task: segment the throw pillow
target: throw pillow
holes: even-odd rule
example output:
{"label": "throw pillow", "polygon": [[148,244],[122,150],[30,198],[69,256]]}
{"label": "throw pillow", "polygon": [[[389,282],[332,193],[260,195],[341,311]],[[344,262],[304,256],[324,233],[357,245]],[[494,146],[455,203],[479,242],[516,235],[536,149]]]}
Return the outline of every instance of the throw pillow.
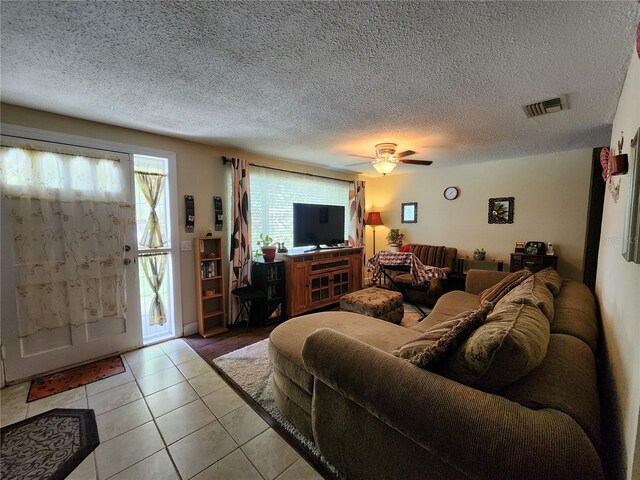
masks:
{"label": "throw pillow", "polygon": [[550,330],[549,321],[539,308],[527,304],[507,303],[496,309],[486,318],[486,323],[478,328],[447,360],[438,372],[447,377],[472,387],[489,392],[494,392],[522,378],[541,364],[545,357],[550,338]]}
{"label": "throw pillow", "polygon": [[562,286],[562,279],[556,270],[551,267],[549,267],[534,274],[534,276],[538,278],[543,281],[546,286],[551,292],[555,296],[557,296]]}
{"label": "throw pillow", "polygon": [[[454,350],[468,337],[470,333],[481,325],[486,319],[488,313],[493,309],[493,305],[489,303],[485,303],[474,311],[454,321],[447,327],[442,328],[440,337],[431,343],[427,343],[423,349],[417,350],[415,354],[406,358],[411,363],[422,368],[432,368],[445,358],[448,353]],[[423,337],[426,335],[435,335],[429,330],[419,337]],[[419,339],[415,339],[408,343],[415,343]],[[398,350],[402,351],[403,346]]]}
{"label": "throw pillow", "polygon": [[495,304],[510,291],[531,275],[529,270],[524,269],[524,270],[517,271],[512,273],[493,286],[486,289],[480,293],[480,299],[481,303],[484,301],[490,302]]}
{"label": "throw pillow", "polygon": [[495,304],[497,310],[507,303],[522,303],[537,307],[542,311],[550,322],[554,319],[554,297],[543,281],[534,275],[527,278]]}
{"label": "throw pillow", "polygon": [[400,252],[406,253],[410,252],[411,246],[411,244],[406,244],[401,247]]}
{"label": "throw pillow", "polygon": [[439,339],[456,326],[457,326],[459,322],[469,316],[472,312],[471,310],[463,312],[448,320],[433,326],[414,339],[406,343],[391,353],[400,358],[410,358],[425,349],[431,346]]}

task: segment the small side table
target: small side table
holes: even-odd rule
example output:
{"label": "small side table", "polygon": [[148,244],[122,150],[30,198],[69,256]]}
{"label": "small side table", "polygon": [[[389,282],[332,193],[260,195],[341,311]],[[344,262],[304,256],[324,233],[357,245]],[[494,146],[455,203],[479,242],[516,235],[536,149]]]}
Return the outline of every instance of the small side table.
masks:
{"label": "small side table", "polygon": [[532,255],[524,253],[511,253],[510,271],[513,272],[526,268],[535,273],[546,268],[551,267],[557,270],[558,257],[555,255]]}
{"label": "small side table", "polygon": [[466,274],[459,272],[451,272],[448,276],[448,282],[450,290],[460,290],[464,291],[466,288]]}

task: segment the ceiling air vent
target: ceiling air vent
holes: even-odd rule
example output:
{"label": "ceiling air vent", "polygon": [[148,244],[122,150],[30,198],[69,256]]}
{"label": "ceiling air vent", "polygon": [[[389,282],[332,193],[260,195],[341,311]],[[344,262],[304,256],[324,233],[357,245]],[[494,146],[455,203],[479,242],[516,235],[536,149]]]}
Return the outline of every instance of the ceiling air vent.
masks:
{"label": "ceiling air vent", "polygon": [[522,107],[527,117],[530,118],[563,110],[567,110],[568,108],[566,95],[562,95],[559,97],[527,105]]}

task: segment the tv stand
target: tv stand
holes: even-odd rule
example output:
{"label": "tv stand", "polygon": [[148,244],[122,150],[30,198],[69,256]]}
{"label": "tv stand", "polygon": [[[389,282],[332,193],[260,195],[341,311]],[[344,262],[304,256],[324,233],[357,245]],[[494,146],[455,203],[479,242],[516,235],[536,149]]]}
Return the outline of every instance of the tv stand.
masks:
{"label": "tv stand", "polygon": [[290,252],[283,255],[286,271],[285,275],[287,296],[287,315],[296,316],[318,308],[337,303],[343,295],[363,288],[363,255],[364,247],[333,247],[328,249],[315,250],[299,253]]}
{"label": "tv stand", "polygon": [[333,250],[338,249],[349,248],[348,246],[340,245],[332,246],[326,245],[328,246],[321,246],[319,245],[315,247],[308,250],[304,250],[304,253],[320,251]]}

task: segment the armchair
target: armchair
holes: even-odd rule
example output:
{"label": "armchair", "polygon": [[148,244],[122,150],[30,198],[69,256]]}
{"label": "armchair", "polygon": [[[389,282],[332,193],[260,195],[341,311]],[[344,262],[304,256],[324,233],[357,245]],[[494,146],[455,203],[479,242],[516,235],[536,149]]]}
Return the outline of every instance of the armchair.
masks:
{"label": "armchair", "polygon": [[[433,279],[427,287],[420,285],[412,285],[412,280],[410,274],[405,272],[398,272],[388,271],[389,276],[393,278],[395,282],[405,287],[405,292],[413,301],[431,306],[434,305],[440,296],[448,291],[448,279]],[[412,253],[425,265],[438,267],[443,269],[448,276],[451,273],[457,256],[457,248],[441,246],[435,246],[419,244],[411,244],[408,250]]]}

